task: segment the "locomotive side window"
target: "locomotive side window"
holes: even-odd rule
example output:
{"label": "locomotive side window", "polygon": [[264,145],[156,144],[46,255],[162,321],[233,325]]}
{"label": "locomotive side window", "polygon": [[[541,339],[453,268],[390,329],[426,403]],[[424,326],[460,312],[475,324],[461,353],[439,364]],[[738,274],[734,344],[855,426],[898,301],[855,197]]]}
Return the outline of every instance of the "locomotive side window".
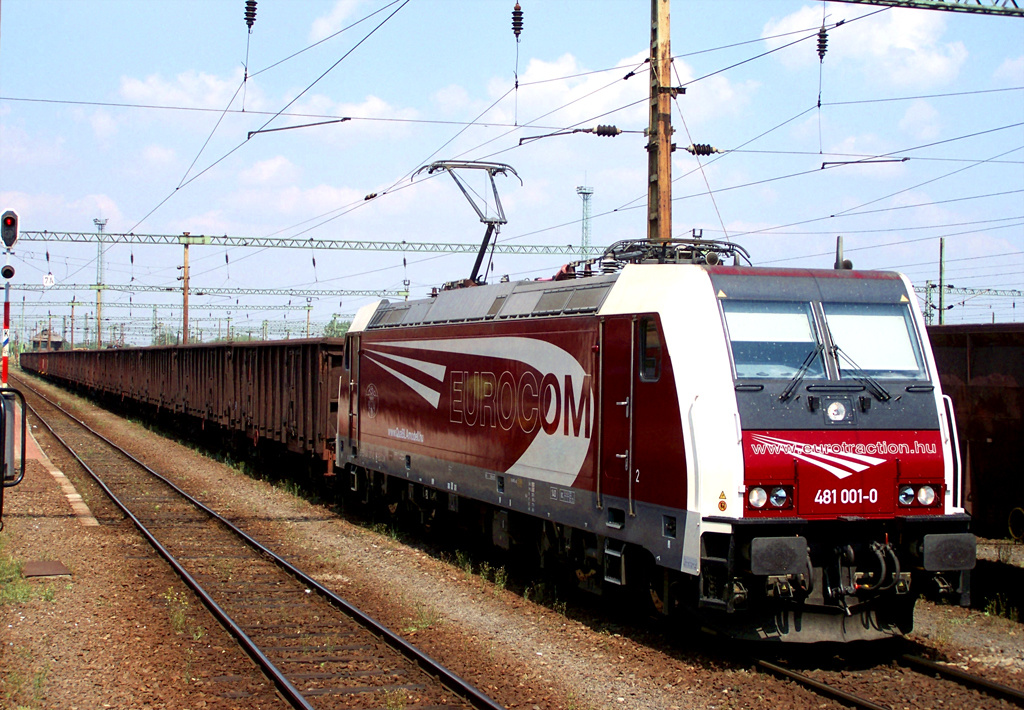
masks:
{"label": "locomotive side window", "polygon": [[655,320],[651,318],[641,318],[640,323],[640,380],[648,382],[654,382],[660,378],[661,364],[661,340]]}
{"label": "locomotive side window", "polygon": [[721,302],[725,316],[737,378],[791,378],[798,372],[806,361],[811,358],[804,373],[805,378],[825,378],[824,361],[820,351],[815,354],[819,341],[817,337],[810,303],[798,302],[723,300]]}
{"label": "locomotive side window", "polygon": [[926,375],[917,336],[907,306],[897,304],[822,303],[832,341],[838,348],[838,363],[842,380],[865,374],[878,379],[925,379]]}

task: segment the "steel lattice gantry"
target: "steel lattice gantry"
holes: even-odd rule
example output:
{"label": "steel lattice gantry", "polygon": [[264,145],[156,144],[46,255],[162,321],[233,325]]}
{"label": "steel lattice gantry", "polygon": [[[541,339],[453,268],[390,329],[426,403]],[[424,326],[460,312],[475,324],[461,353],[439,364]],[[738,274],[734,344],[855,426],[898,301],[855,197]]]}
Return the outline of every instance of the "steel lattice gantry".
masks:
{"label": "steel lattice gantry", "polygon": [[[313,307],[309,304],[303,305],[245,305],[244,307],[237,305],[215,303],[213,304],[202,304],[192,307],[196,310],[236,310],[243,309],[247,311],[302,311],[309,310]],[[104,309],[108,308],[145,310],[149,309],[172,310],[183,310],[183,303],[139,303],[112,302],[104,304]],[[90,304],[83,301],[29,301],[26,306],[38,308],[52,308],[77,307],[88,308]]]}
{"label": "steel lattice gantry", "polygon": [[[244,237],[204,235],[173,235],[120,233],[21,231],[21,241],[94,243],[98,241],[109,244],[180,245],[184,243],[228,247],[273,248],[424,253],[475,254],[480,250],[480,244],[462,243],[436,243],[393,241],[374,241],[264,237]],[[579,247],[571,244],[559,245],[536,245],[514,244],[505,242],[492,245],[495,253],[519,255],[576,255]]]}
{"label": "steel lattice gantry", "polygon": [[924,9],[994,15],[1024,17],[1024,4],[1019,0],[837,0],[835,1],[856,4],[876,5],[917,9]]}
{"label": "steel lattice gantry", "polygon": [[[275,288],[238,288],[206,287],[190,289],[192,295],[262,296],[321,297],[374,297],[378,298],[405,297],[408,293],[404,291],[375,290],[371,289],[363,290],[299,289]],[[138,293],[145,292],[176,293],[181,294],[181,286],[152,286],[133,284],[103,284],[103,290]],[[77,291],[90,291],[99,288],[94,284],[57,284],[50,286],[23,284],[11,284],[12,290],[33,291],[52,291],[56,290]]]}

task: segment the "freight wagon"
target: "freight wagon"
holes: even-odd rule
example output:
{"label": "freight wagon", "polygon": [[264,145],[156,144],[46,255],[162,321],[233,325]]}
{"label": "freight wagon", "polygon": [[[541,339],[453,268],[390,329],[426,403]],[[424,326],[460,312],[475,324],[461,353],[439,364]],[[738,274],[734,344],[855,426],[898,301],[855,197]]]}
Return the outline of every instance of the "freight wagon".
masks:
{"label": "freight wagon", "polygon": [[154,411],[175,414],[195,419],[204,427],[219,427],[226,432],[247,437],[255,444],[261,440],[278,442],[292,452],[323,459],[327,467],[333,459],[337,413],[337,390],[344,342],[333,338],[247,343],[222,343],[168,347],[22,353],[21,368],[94,393],[116,397],[150,407]]}

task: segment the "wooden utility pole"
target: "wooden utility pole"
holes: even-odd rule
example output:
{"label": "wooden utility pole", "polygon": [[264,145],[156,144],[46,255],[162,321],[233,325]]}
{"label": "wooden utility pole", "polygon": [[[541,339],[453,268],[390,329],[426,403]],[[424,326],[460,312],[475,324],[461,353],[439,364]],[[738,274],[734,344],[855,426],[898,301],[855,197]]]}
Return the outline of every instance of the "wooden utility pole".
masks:
{"label": "wooden utility pole", "polygon": [[183,281],[183,306],[182,329],[182,343],[186,345],[189,341],[188,314],[189,286],[189,246],[192,244],[210,244],[211,238],[205,235],[191,236],[189,232],[183,232],[182,236],[178,238],[184,249],[183,267],[179,267],[183,272],[182,276],[178,279]]}
{"label": "wooden utility pole", "polygon": [[671,154],[672,150],[671,100],[676,91],[671,87],[670,0],[651,0],[650,88],[648,137],[649,169],[648,212],[648,239],[666,241],[671,238],[672,230]]}

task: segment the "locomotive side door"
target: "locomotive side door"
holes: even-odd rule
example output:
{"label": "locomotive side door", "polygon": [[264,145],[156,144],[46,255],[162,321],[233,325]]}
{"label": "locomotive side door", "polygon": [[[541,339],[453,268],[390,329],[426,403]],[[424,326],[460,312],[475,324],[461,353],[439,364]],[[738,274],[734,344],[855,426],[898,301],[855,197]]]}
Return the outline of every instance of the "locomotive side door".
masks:
{"label": "locomotive side door", "polygon": [[678,442],[679,427],[675,404],[675,388],[662,381],[662,337],[657,318],[652,315],[642,315],[634,320],[633,363],[631,377],[633,384],[633,400],[634,454],[631,458],[629,489],[631,506],[638,499],[651,501],[653,496],[659,502],[666,505],[678,495],[679,482],[675,476],[666,477],[667,472],[676,470],[673,464],[683,456]]}
{"label": "locomotive side door", "polygon": [[629,499],[629,477],[632,455],[633,373],[634,369],[633,356],[634,324],[631,316],[607,318],[601,322],[600,365],[600,441],[599,468],[597,485],[599,506],[608,507],[607,525],[621,529],[625,523],[626,510],[630,505],[628,499],[626,503],[605,501],[605,497]]}
{"label": "locomotive side door", "polygon": [[358,334],[348,336],[346,347],[346,358],[350,366],[348,386],[348,430],[349,448],[348,453],[349,457],[354,456],[359,438],[359,413],[360,397],[359,393],[360,387],[359,379],[360,369],[360,338]]}

